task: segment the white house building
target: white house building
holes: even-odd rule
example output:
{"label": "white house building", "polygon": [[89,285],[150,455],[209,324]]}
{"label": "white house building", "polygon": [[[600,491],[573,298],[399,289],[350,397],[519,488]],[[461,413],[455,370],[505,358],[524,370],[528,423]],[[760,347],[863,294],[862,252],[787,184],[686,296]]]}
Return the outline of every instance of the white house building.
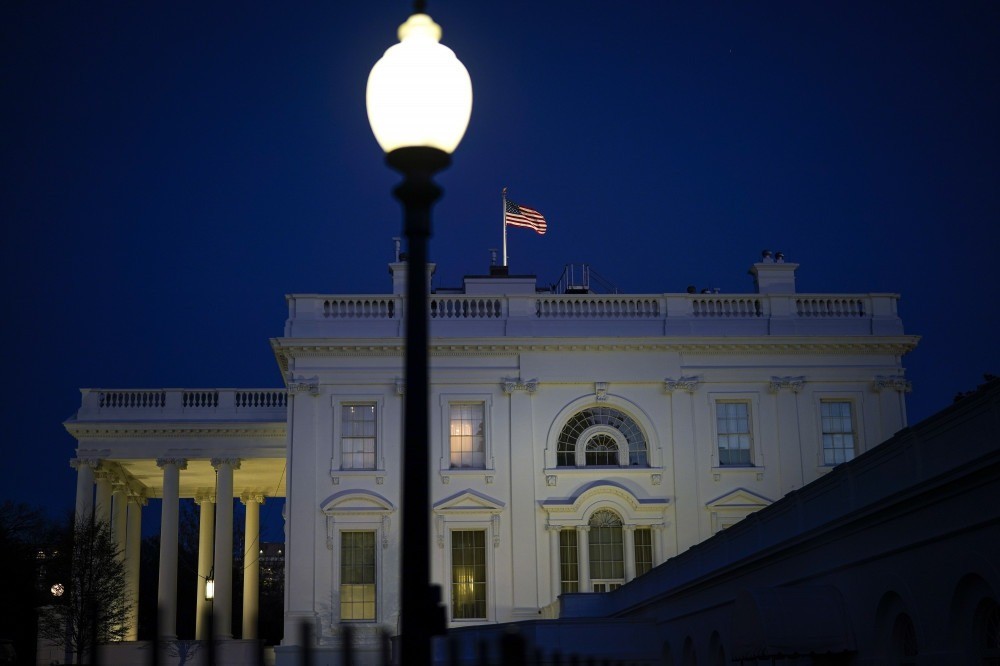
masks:
{"label": "white house building", "polygon": [[[595,294],[586,289],[541,290],[533,276],[512,276],[494,268],[490,275],[466,277],[460,289],[435,289],[431,296],[431,407],[432,576],[442,589],[450,627],[545,617],[561,593],[613,590],[887,439],[906,425],[902,356],[915,347],[918,338],[904,333],[894,294],[800,294],[795,291],[795,265],[767,259],[751,267],[754,293]],[[149,498],[163,499],[159,600],[168,613],[176,612],[176,534],[178,497],[198,497],[202,508],[200,573],[221,579],[230,565],[233,498],[247,502],[248,544],[256,528],[257,508],[269,496],[286,496],[285,632],[278,663],[293,653],[303,620],[312,625],[318,648],[334,650],[342,621],[353,623],[358,640],[375,645],[377,627],[397,627],[399,606],[401,438],[406,265],[391,263],[392,293],[377,295],[290,295],[284,335],[271,341],[286,389],[84,390],[81,410],[65,424],[77,439],[78,513],[94,507],[118,529],[129,562],[137,542],[138,508]],[[216,588],[216,627],[221,637],[233,636],[228,589]],[[244,638],[252,638],[256,577],[246,575]]]}

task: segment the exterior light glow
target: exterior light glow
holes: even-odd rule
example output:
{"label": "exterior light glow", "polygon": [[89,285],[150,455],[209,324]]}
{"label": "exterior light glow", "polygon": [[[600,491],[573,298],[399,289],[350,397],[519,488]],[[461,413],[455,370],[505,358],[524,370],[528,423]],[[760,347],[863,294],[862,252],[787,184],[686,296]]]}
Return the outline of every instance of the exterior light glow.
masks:
{"label": "exterior light glow", "polygon": [[377,142],[386,153],[405,147],[425,147],[436,148],[450,154],[456,149],[468,126],[472,104],[472,86],[468,72],[451,49],[439,43],[441,28],[427,14],[413,14],[398,30],[400,43],[390,47],[372,69],[367,84],[366,101],[369,120]]}
{"label": "exterior light glow", "polygon": [[55,583],[57,584],[52,585],[50,589],[52,596],[56,597],[60,597],[64,594],[65,590],[64,586],[60,583]]}
{"label": "exterior light glow", "polygon": [[209,577],[206,581],[205,592],[205,600],[213,600],[215,593],[215,583],[214,578]]}

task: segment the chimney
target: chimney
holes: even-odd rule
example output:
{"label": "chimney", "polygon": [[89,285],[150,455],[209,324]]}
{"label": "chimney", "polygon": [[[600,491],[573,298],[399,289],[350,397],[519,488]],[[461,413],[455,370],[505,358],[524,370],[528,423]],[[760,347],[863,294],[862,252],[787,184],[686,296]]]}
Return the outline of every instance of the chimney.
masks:
{"label": "chimney", "polygon": [[785,263],[784,254],[779,251],[772,256],[770,251],[764,250],[761,261],[752,265],[749,272],[753,277],[756,292],[761,294],[772,293],[795,293],[795,271],[800,264],[794,263]]}

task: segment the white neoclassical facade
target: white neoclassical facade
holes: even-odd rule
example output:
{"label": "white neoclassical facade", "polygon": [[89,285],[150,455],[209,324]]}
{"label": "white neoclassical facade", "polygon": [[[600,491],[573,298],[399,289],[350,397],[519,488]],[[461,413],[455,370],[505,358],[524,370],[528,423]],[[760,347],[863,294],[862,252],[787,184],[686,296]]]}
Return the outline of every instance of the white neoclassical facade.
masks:
{"label": "white neoclassical facade", "polygon": [[[540,291],[533,276],[468,276],[458,289],[436,289],[431,296],[431,409],[432,567],[452,627],[538,618],[564,592],[611,591],[892,436],[906,424],[902,358],[918,341],[903,331],[894,294],[802,294],[795,292],[795,263],[754,263],[752,294],[605,294]],[[271,496],[286,496],[286,631],[278,662],[299,641],[299,623],[310,622],[319,647],[335,647],[341,622],[351,622],[361,640],[374,642],[376,628],[398,626],[401,474],[405,263],[390,263],[393,292],[380,295],[291,295],[284,335],[271,341],[286,387],[281,390],[86,390],[80,411],[66,426],[77,439],[78,511],[94,506],[119,529],[128,560],[137,515],[127,508],[162,497],[161,605],[176,612],[176,526],[178,497],[201,498],[203,558],[198,568],[221,575],[230,543],[233,498],[243,498],[250,509]],[[240,626],[227,609],[229,590],[216,589],[216,628]]]}

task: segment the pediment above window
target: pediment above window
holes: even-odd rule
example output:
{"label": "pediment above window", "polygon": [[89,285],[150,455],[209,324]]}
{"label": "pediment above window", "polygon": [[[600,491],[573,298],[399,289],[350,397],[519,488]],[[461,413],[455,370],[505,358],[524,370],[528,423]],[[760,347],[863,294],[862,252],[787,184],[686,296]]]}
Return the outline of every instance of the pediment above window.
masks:
{"label": "pediment above window", "polygon": [[669,505],[669,500],[662,498],[643,498],[625,485],[614,481],[599,480],[581,486],[571,497],[547,499],[541,502],[541,508],[550,514],[550,524],[584,524],[591,514],[599,508],[609,508],[615,510],[624,517],[627,524],[643,523],[657,518],[661,519]]}
{"label": "pediment above window", "polygon": [[433,505],[434,513],[453,514],[480,513],[499,514],[506,508],[504,503],[496,499],[474,490],[465,490],[442,500]]}
{"label": "pediment above window", "polygon": [[351,514],[362,514],[366,513],[377,514],[387,514],[395,511],[394,505],[387,499],[380,494],[367,490],[347,490],[333,494],[322,503],[320,508],[323,513],[328,515]]}
{"label": "pediment above window", "polygon": [[756,510],[770,505],[773,501],[765,497],[744,488],[738,488],[706,503],[706,508],[711,510],[726,509],[743,509]]}

